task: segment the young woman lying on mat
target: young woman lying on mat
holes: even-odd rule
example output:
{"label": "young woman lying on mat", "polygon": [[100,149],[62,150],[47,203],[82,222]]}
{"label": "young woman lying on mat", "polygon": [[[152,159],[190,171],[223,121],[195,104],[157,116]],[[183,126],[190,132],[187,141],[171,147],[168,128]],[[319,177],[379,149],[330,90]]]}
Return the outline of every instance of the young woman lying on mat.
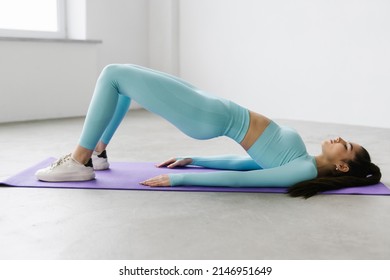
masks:
{"label": "young woman lying on mat", "polygon": [[103,170],[109,167],[105,150],[113,135],[128,110],[132,99],[146,109],[163,117],[187,135],[196,139],[208,139],[220,136],[230,137],[242,146],[250,156],[231,156],[176,158],[163,162],[159,166],[173,168],[179,166],[194,165],[225,170],[226,171],[195,174],[172,174],[162,175],[146,180],[140,184],[153,187],[164,187],[182,185],[247,187],[289,187],[289,195],[309,197],[319,192],[353,186],[362,186],[378,183],[381,177],[380,169],[371,162],[368,152],[360,145],[346,141],[341,138],[324,141],[322,145],[322,154],[314,157],[308,154],[301,138],[296,131],[279,125],[266,117],[242,107],[228,100],[211,95],[174,76],[135,65],[109,65],[102,72],[97,82],[95,91],[85,121],[79,142],[72,154],[63,157],[48,167],[37,171],[36,175],[39,180],[55,182],[64,181],[81,181],[95,179],[94,170]]}

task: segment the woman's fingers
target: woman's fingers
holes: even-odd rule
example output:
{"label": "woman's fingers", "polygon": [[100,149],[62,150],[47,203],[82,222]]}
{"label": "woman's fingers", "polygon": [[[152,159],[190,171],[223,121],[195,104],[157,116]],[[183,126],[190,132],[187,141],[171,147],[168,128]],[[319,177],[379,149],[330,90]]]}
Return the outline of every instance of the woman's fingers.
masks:
{"label": "woman's fingers", "polygon": [[155,177],[148,179],[139,183],[142,185],[153,187],[166,187],[170,186],[170,183],[169,176],[165,174],[163,175],[159,175]]}
{"label": "woman's fingers", "polygon": [[158,167],[166,167],[170,165],[175,162],[176,162],[176,158],[172,158],[170,159],[165,161],[161,163],[156,165]]}
{"label": "woman's fingers", "polygon": [[180,160],[176,160],[176,161],[172,163],[167,166],[169,168],[174,168],[178,166],[181,166],[181,164]]}
{"label": "woman's fingers", "polygon": [[170,168],[181,167],[188,165],[192,163],[192,158],[186,158],[180,159],[172,158],[168,160],[161,163],[155,166],[158,167],[166,167]]}

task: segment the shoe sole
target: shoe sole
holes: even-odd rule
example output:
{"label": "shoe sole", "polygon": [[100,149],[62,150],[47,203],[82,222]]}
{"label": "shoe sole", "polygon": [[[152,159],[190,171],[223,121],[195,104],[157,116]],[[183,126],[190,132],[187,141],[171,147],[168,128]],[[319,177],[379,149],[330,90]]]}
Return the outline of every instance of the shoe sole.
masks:
{"label": "shoe sole", "polygon": [[85,181],[89,181],[95,179],[95,174],[93,173],[89,174],[80,175],[70,174],[64,174],[53,176],[46,176],[42,174],[36,174],[37,179],[41,181],[48,182],[72,182]]}
{"label": "shoe sole", "polygon": [[108,170],[109,168],[109,164],[105,165],[97,166],[94,165],[94,169],[95,171],[99,171]]}

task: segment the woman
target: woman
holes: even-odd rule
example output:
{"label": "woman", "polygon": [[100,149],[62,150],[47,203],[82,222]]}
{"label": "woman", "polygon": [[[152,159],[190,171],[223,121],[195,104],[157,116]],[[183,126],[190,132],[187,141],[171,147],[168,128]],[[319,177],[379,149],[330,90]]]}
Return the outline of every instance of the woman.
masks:
{"label": "woman", "polygon": [[242,146],[250,157],[231,156],[176,158],[161,163],[159,167],[166,166],[172,168],[191,164],[211,168],[222,169],[226,171],[195,174],[174,174],[162,175],[146,180],[140,184],[153,187],[164,187],[181,185],[221,186],[242,187],[290,187],[289,195],[309,197],[321,191],[352,186],[361,186],[377,183],[381,177],[380,169],[370,161],[370,157],[366,150],[358,144],[347,142],[341,138],[322,142],[322,154],[315,157],[308,154],[301,138],[295,130],[280,126],[266,117],[244,108],[228,100],[216,97],[200,90],[180,79],[170,75],[135,65],[109,65],[102,72],[97,82],[94,94],[86,118],[79,142],[72,154],[65,156],[46,168],[37,171],[36,175],[39,180],[56,182],[61,181],[81,181],[95,179],[94,170],[103,170],[109,167],[105,150],[113,135],[128,110],[132,99],[146,109],[159,115],[166,119],[187,135],[197,139],[208,139],[221,136],[230,137]]}

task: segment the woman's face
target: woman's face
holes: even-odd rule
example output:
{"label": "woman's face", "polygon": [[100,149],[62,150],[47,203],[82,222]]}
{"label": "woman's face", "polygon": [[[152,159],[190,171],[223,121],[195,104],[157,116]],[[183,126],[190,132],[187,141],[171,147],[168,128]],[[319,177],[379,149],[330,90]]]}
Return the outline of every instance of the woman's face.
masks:
{"label": "woman's face", "polygon": [[327,158],[329,162],[336,165],[336,168],[340,164],[354,159],[356,153],[361,147],[360,145],[346,141],[340,137],[335,138],[337,139],[331,139],[323,141],[322,145],[322,149],[323,155]]}

